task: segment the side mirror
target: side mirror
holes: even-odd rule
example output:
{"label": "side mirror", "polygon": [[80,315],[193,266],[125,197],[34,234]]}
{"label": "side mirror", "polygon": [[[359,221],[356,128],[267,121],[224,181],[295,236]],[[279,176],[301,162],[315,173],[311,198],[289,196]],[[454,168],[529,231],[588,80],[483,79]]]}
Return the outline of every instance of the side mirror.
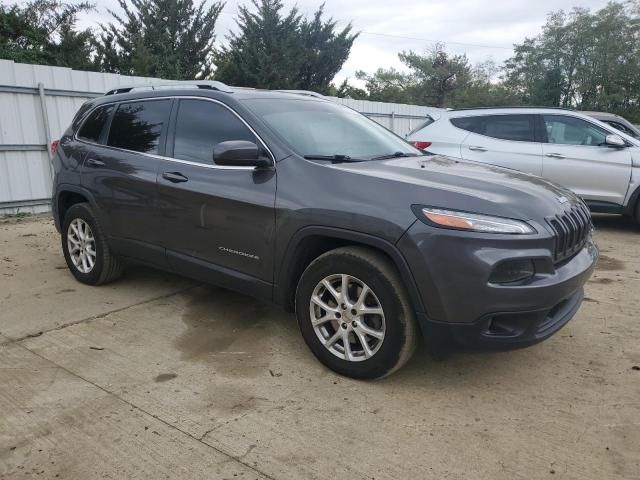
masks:
{"label": "side mirror", "polygon": [[270,162],[266,157],[261,157],[259,147],[253,142],[242,140],[235,140],[222,142],[215,145],[213,155],[213,160],[215,164],[223,166],[252,167],[262,167],[270,165]]}
{"label": "side mirror", "polygon": [[619,135],[615,134],[610,134],[605,137],[605,145],[610,147],[617,148],[623,148],[627,146],[626,142]]}

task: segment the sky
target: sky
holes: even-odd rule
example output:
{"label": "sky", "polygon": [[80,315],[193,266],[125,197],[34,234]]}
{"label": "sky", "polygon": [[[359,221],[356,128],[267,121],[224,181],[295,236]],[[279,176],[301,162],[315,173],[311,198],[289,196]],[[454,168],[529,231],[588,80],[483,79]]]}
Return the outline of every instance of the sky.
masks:
{"label": "sky", "polygon": [[[576,6],[598,10],[606,5],[607,0],[390,0],[325,0],[325,15],[335,18],[342,27],[351,22],[355,31],[361,32],[352,49],[349,58],[335,79],[338,84],[347,77],[355,86],[355,72],[361,70],[372,72],[381,67],[405,70],[397,55],[402,50],[413,50],[421,53],[427,51],[437,41],[445,43],[447,51],[454,54],[466,53],[472,63],[492,59],[499,64],[512,55],[512,45],[539,33],[548,13],[559,9],[570,10]],[[249,0],[228,0],[216,27],[217,42],[224,42],[226,34],[235,28],[234,20],[238,5],[249,3]],[[107,9],[119,9],[117,0],[93,0],[96,5],[96,12],[81,19],[81,27],[92,26],[110,19]],[[323,0],[282,0],[287,10],[296,4],[303,14],[311,16]]]}

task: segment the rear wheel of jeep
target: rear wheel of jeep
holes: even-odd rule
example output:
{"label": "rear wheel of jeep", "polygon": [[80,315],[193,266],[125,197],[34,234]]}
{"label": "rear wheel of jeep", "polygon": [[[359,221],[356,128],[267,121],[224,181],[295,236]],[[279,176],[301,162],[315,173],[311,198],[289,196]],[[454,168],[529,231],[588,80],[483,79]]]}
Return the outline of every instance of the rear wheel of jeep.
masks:
{"label": "rear wheel of jeep", "polygon": [[381,254],[363,247],[344,247],[325,253],[312,262],[302,274],[296,293],[296,313],[300,329],[307,344],[316,357],[329,368],[342,375],[362,379],[380,378],[389,375],[401,367],[411,357],[417,342],[416,322],[403,284],[395,267],[388,258]]}
{"label": "rear wheel of jeep", "polygon": [[121,275],[123,268],[122,261],[110,251],[104,235],[88,203],[80,203],[74,205],[66,212],[62,227],[62,246],[66,262],[71,272],[78,281],[91,285],[99,285],[113,281]]}

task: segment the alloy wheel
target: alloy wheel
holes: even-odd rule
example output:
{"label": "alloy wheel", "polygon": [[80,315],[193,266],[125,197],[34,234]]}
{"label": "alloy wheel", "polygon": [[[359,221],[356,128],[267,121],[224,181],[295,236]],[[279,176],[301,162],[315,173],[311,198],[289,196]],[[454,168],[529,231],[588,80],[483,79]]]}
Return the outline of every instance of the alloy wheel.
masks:
{"label": "alloy wheel", "polygon": [[341,359],[354,362],[367,360],[376,354],[384,341],[386,326],[384,311],[381,304],[373,290],[361,280],[353,276],[345,274],[335,274],[326,277],[318,283],[312,294],[310,302],[310,317],[313,328],[322,345],[334,355]]}
{"label": "alloy wheel", "polygon": [[70,258],[75,268],[82,273],[86,274],[91,272],[95,266],[96,258],[96,242],[92,231],[88,223],[84,220],[80,218],[75,218],[69,225],[67,233],[67,246]]}

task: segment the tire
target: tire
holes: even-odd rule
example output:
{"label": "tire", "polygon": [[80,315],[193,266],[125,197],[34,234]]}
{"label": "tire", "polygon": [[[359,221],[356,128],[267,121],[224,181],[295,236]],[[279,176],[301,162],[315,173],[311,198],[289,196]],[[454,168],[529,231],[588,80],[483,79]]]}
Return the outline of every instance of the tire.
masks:
{"label": "tire", "polygon": [[[325,366],[342,375],[358,379],[375,379],[390,375],[401,367],[411,358],[416,346],[418,334],[414,312],[409,303],[407,292],[395,267],[386,256],[364,247],[342,247],[323,254],[313,261],[304,271],[298,284],[295,301],[297,319],[303,338],[312,352]],[[342,287],[345,276],[347,287],[347,301],[343,306]],[[363,303],[359,306],[363,291],[367,291]],[[312,319],[320,320],[316,327],[312,323]],[[346,335],[348,349],[344,349]]]}
{"label": "tire", "polygon": [[[106,241],[106,237],[88,203],[79,203],[71,206],[65,215],[62,227],[62,247],[67,265],[74,277],[82,283],[90,285],[100,285],[111,282],[119,277],[123,270],[123,262],[111,252]],[[85,248],[84,255],[87,261],[80,260],[78,250],[70,251],[80,241]],[[78,230],[84,231],[83,238],[78,234]],[[89,257],[94,258],[92,263]]]}

